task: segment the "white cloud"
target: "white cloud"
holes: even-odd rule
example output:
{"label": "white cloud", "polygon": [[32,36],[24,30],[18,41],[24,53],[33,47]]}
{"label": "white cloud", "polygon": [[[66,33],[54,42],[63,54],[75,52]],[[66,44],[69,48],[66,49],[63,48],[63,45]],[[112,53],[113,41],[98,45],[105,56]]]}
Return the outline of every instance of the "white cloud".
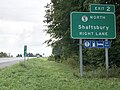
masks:
{"label": "white cloud", "polygon": [[42,22],[43,18],[43,17],[45,14],[44,7],[49,0],[41,1],[43,0],[0,0],[0,18],[2,19],[13,20],[24,21],[22,20],[26,21],[37,22]]}
{"label": "white cloud", "polygon": [[44,0],[46,1],[38,0],[0,0],[0,44],[0,51],[4,51],[9,53],[10,52],[15,55],[19,53],[23,53],[23,48],[25,44],[28,45],[28,50],[29,52],[38,53],[46,53],[46,55],[50,55],[51,51],[51,48],[46,48],[46,46],[41,44],[46,40],[49,39],[49,36],[45,37],[45,33],[43,32],[44,26],[43,20],[44,20],[45,10],[44,6],[51,1],[49,0]]}

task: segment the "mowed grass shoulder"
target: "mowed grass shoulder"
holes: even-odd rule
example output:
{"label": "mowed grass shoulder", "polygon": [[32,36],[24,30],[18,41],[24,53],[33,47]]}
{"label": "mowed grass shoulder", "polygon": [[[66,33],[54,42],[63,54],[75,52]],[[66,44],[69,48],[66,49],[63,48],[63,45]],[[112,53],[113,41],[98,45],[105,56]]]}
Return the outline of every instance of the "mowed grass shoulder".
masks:
{"label": "mowed grass shoulder", "polygon": [[49,61],[41,59],[31,59],[33,60],[26,61],[25,64],[25,66],[23,62],[12,66],[12,67],[7,68],[0,70],[0,90],[120,90],[120,79],[114,78],[105,79],[104,77],[103,79],[97,78],[79,78],[73,74],[77,71],[76,70],[65,65],[60,63],[56,63],[52,61]]}

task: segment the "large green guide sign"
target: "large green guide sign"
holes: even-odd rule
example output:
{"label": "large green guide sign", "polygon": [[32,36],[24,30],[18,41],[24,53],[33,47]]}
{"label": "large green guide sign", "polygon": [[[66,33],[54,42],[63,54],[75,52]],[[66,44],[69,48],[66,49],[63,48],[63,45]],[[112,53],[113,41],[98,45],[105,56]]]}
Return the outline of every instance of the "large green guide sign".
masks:
{"label": "large green guide sign", "polygon": [[70,16],[71,30],[71,37],[75,39],[112,39],[116,38],[116,22],[115,15],[112,13],[103,13],[87,12],[72,12]]}

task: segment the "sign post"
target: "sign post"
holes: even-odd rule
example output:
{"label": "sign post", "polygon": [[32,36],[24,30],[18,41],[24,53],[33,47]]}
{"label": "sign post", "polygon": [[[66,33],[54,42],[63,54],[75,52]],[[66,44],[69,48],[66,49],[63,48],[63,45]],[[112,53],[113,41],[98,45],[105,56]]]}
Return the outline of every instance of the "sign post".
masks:
{"label": "sign post", "polygon": [[82,52],[82,39],[79,39],[79,48],[80,52],[79,50],[80,56],[80,75],[82,78],[83,74],[83,65]]}
{"label": "sign post", "polygon": [[93,42],[89,41],[85,42],[85,47],[95,47],[93,48],[97,47],[106,48],[105,51],[106,60],[106,64],[107,76],[108,74],[109,63],[108,60],[108,50],[110,43],[109,44],[108,39],[115,39],[116,37],[116,21],[114,11],[115,13],[115,6],[113,5],[97,4],[91,4],[90,8],[90,12],[72,12],[70,16],[71,35],[72,38],[75,39],[79,39],[79,41],[80,47],[79,45],[80,52],[79,50],[80,54],[80,75],[82,78],[83,74],[83,68],[82,51],[82,39],[106,39],[106,42],[97,41],[99,42],[91,41]]}
{"label": "sign post", "polygon": [[[106,72],[107,76],[106,74],[107,77],[109,72],[108,71],[109,67],[109,63],[108,54],[108,48],[105,48],[105,56],[106,60],[105,58],[106,62],[105,60],[106,64]],[[105,40],[108,41],[108,39]]]}
{"label": "sign post", "polygon": [[24,62],[26,60],[27,54],[27,45],[25,45],[24,48]]}

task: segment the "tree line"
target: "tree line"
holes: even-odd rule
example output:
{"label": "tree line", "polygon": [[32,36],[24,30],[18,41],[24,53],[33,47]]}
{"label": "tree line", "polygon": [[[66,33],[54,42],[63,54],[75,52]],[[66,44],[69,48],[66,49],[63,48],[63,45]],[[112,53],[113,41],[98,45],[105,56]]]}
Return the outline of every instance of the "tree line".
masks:
{"label": "tree line", "polygon": [[[46,8],[46,13],[44,22],[48,24],[47,25],[48,29],[45,29],[46,33],[50,35],[51,38],[44,43],[46,43],[53,48],[52,55],[52,56],[56,58],[56,56],[59,57],[58,60],[63,62],[72,61],[72,63],[79,63],[79,40],[77,39],[72,39],[70,36],[70,13],[74,11],[83,12],[89,12],[90,10],[90,4],[111,4],[115,5],[116,24],[116,39],[109,40],[111,41],[111,47],[109,50],[109,56],[110,66],[116,65],[116,66],[120,67],[120,0],[51,0],[51,3],[49,3],[45,6]],[[83,51],[83,61],[84,65],[93,65],[97,67],[98,66],[103,66],[105,61],[105,53],[104,49],[90,49],[84,48]]]}
{"label": "tree line", "polygon": [[[27,57],[37,57],[37,56],[41,57],[43,56],[38,53],[36,54],[31,53],[27,53]],[[17,57],[23,57],[23,55],[21,54],[17,54],[16,58]]]}
{"label": "tree line", "polygon": [[0,52],[0,57],[13,57],[13,56],[9,54],[11,53],[7,54],[6,52]]}

